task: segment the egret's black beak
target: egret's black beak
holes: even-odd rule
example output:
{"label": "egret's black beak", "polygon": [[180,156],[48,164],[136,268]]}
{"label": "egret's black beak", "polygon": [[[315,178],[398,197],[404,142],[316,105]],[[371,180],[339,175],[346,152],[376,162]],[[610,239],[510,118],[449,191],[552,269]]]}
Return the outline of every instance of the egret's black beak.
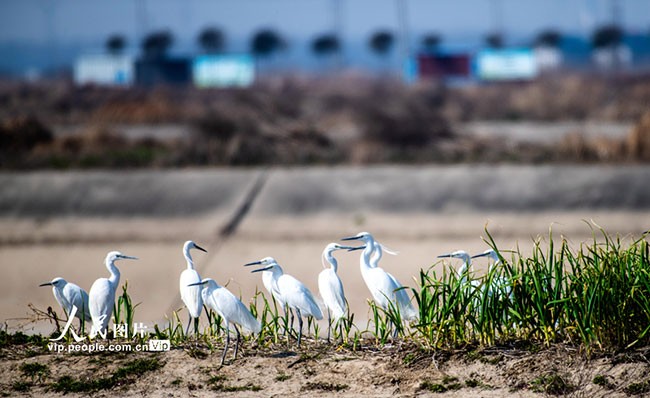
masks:
{"label": "egret's black beak", "polygon": [[48,282],[46,283],[40,284],[39,287],[50,286],[54,285],[51,283],[53,282]]}
{"label": "egret's black beak", "polygon": [[[272,266],[268,266],[263,268],[253,270],[253,271],[250,272],[253,273],[265,271],[270,269],[274,267]],[[246,264],[249,265],[253,265],[251,264]]]}
{"label": "egret's black beak", "polygon": [[122,255],[118,255],[118,258],[121,259],[127,259],[138,260],[138,258],[133,256]]}
{"label": "egret's black beak", "polygon": [[243,265],[245,266],[249,266],[262,264],[262,262],[260,261],[254,261],[256,262],[253,262],[249,263]]}
{"label": "egret's black beak", "polygon": [[357,240],[362,239],[358,236],[351,236],[353,237],[348,237],[342,238],[339,240],[344,241]]}
{"label": "egret's black beak", "polygon": [[204,252],[207,253],[207,252],[208,251],[203,248],[195,244],[194,243],[194,247],[199,250]]}
{"label": "egret's black beak", "polygon": [[482,254],[478,254],[470,257],[473,259],[476,258],[484,257],[488,255],[488,253],[480,253]]}
{"label": "egret's black beak", "polygon": [[437,258],[449,258],[453,256],[450,254],[445,254],[437,256]]}
{"label": "egret's black beak", "polygon": [[352,247],[348,248],[348,252],[359,250],[365,249],[367,247],[364,245],[362,246],[356,247]]}
{"label": "egret's black beak", "polygon": [[192,286],[196,286],[205,284],[207,282],[205,281],[200,281],[202,282],[198,282],[187,285],[188,287]]}

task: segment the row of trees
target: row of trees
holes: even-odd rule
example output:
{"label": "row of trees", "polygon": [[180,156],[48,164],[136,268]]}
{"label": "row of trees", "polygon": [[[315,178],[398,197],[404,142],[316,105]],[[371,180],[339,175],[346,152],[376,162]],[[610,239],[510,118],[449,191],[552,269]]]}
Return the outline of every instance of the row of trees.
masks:
{"label": "row of trees", "polygon": [[[279,32],[271,29],[262,29],[254,34],[249,42],[250,51],[257,56],[266,57],[282,50],[287,46],[287,42]],[[145,57],[151,58],[164,57],[173,44],[174,38],[170,31],[158,31],[147,35],[141,43],[141,49]],[[210,27],[201,31],[196,38],[198,46],[206,53],[221,53],[225,51],[227,46],[226,36],[220,28]],[[621,44],[624,34],[623,30],[619,26],[609,25],[597,29],[592,36],[592,45],[596,48],[612,47]],[[332,33],[325,33],[314,38],[311,43],[311,50],[317,56],[330,56],[340,53],[342,49],[342,43],[338,36]],[[392,31],[382,29],[375,32],[368,38],[367,44],[370,50],[379,56],[385,56],[389,54],[395,45],[396,37]],[[534,44],[555,47],[560,45],[562,38],[561,32],[554,30],[547,30],[540,33],[536,38]],[[422,36],[420,42],[421,49],[426,52],[436,52],[442,41],[442,36],[436,33],[430,33]],[[106,47],[109,52],[114,54],[121,53],[127,45],[126,37],[120,35],[111,35],[106,42]],[[486,45],[491,48],[499,48],[504,46],[504,36],[496,32],[486,35],[485,40]]]}

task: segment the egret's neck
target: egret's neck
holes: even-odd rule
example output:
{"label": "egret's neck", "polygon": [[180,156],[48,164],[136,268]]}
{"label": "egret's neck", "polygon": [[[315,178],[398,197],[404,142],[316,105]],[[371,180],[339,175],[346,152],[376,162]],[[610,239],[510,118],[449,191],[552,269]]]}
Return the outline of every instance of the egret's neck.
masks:
{"label": "egret's neck", "polygon": [[109,282],[114,285],[116,286],[119,282],[120,278],[120,274],[119,269],[115,266],[114,261],[106,261],[106,266],[110,273]]}
{"label": "egret's neck", "polygon": [[366,244],[366,248],[365,249],[364,248],[360,257],[360,267],[362,271],[370,268],[370,257],[373,251],[373,247],[372,244]]}
{"label": "egret's neck", "polygon": [[381,259],[383,255],[383,251],[381,247],[377,244],[375,247],[375,254],[370,261],[370,266],[373,268],[377,268],[378,264]]}
{"label": "egret's neck", "polygon": [[332,252],[326,252],[328,253],[324,253],[324,256],[327,261],[330,265],[334,272],[337,272],[338,266],[337,260],[334,258]]}
{"label": "egret's neck", "polygon": [[194,269],[194,265],[192,257],[190,253],[190,249],[191,248],[187,247],[185,248],[184,249],[184,256],[186,260],[188,269]]}

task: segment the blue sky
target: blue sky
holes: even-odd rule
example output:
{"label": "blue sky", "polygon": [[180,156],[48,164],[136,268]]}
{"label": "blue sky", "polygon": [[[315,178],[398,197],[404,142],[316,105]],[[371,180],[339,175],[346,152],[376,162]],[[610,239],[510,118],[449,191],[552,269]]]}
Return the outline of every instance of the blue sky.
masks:
{"label": "blue sky", "polygon": [[[169,28],[182,40],[190,40],[202,26],[215,25],[222,27],[232,38],[245,38],[261,26],[275,27],[290,37],[306,38],[331,28],[333,24],[333,0],[93,0],[0,0],[0,42],[13,41],[47,42],[53,33],[59,41],[101,41],[111,33],[120,32],[133,39],[146,30]],[[452,1],[432,0],[407,0],[408,18],[413,33],[432,30],[439,31],[446,37],[478,35],[496,26],[492,4],[499,4],[503,12],[503,24],[507,32],[516,35],[531,35],[544,27],[555,27],[567,32],[580,33],[592,30],[594,26],[608,21],[611,1],[618,1],[621,5],[623,23],[629,30],[650,32],[650,0],[456,0]],[[345,35],[353,40],[361,38],[380,27],[396,27],[395,0],[338,0],[341,5]],[[146,18],[137,18],[137,3],[147,9]]]}
{"label": "blue sky", "polygon": [[31,66],[40,67],[48,63],[62,65],[69,62],[81,52],[100,52],[107,37],[115,32],[125,35],[134,53],[144,33],[167,28],[176,36],[172,52],[187,54],[196,51],[195,39],[199,31],[206,26],[218,26],[226,32],[230,51],[239,52],[248,49],[248,40],[255,31],[263,27],[275,28],[288,38],[293,56],[305,63],[309,55],[308,43],[316,35],[333,29],[335,4],[340,4],[345,51],[353,57],[373,57],[363,53],[368,36],[381,27],[397,31],[396,3],[404,1],[407,6],[410,37],[413,43],[425,32],[438,32],[444,37],[443,44],[449,47],[478,45],[485,34],[498,25],[494,10],[502,10],[501,22],[508,44],[523,44],[544,28],[556,28],[566,33],[588,37],[595,27],[609,22],[612,1],[620,4],[622,23],[628,32],[650,34],[650,0],[384,0],[84,0],[0,0],[0,72],[22,70]]}

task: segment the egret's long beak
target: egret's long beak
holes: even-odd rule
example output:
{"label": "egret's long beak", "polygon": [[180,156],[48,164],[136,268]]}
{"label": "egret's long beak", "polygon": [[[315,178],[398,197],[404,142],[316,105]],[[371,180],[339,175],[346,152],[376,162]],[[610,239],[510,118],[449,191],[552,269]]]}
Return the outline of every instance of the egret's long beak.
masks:
{"label": "egret's long beak", "polygon": [[266,271],[273,268],[272,264],[271,266],[269,266],[251,271],[251,273],[262,272],[262,271]]}
{"label": "egret's long beak", "polygon": [[208,251],[203,248],[195,244],[194,243],[194,247],[199,250],[204,252],[207,253],[207,252]]}
{"label": "egret's long beak", "polygon": [[127,259],[138,260],[138,258],[133,256],[121,255],[119,255],[118,258],[123,259]]}
{"label": "egret's long beak", "polygon": [[448,254],[438,255],[437,258],[449,258],[453,257],[451,253]]}
{"label": "egret's long beak", "polygon": [[48,282],[46,283],[40,284],[39,287],[50,286],[54,285],[51,283],[53,282]]}
{"label": "egret's long beak", "polygon": [[364,246],[354,247],[348,247],[348,252],[359,250],[365,249],[366,247],[366,245],[362,245]]}
{"label": "egret's long beak", "polygon": [[471,256],[472,259],[482,257],[488,256],[490,254],[488,253],[482,253],[478,254]]}
{"label": "egret's long beak", "polygon": [[339,245],[337,248],[337,250],[348,250],[348,251],[352,250],[356,250],[359,248],[351,246]]}
{"label": "egret's long beak", "polygon": [[251,262],[243,265],[246,266],[258,265],[262,264],[262,261],[254,261],[256,262]]}
{"label": "egret's long beak", "polygon": [[353,236],[351,237],[347,237],[339,239],[342,241],[359,240],[362,238],[358,236]]}
{"label": "egret's long beak", "polygon": [[187,285],[188,287],[193,286],[203,285],[204,284],[208,282],[206,281],[201,281],[199,282],[198,282]]}

